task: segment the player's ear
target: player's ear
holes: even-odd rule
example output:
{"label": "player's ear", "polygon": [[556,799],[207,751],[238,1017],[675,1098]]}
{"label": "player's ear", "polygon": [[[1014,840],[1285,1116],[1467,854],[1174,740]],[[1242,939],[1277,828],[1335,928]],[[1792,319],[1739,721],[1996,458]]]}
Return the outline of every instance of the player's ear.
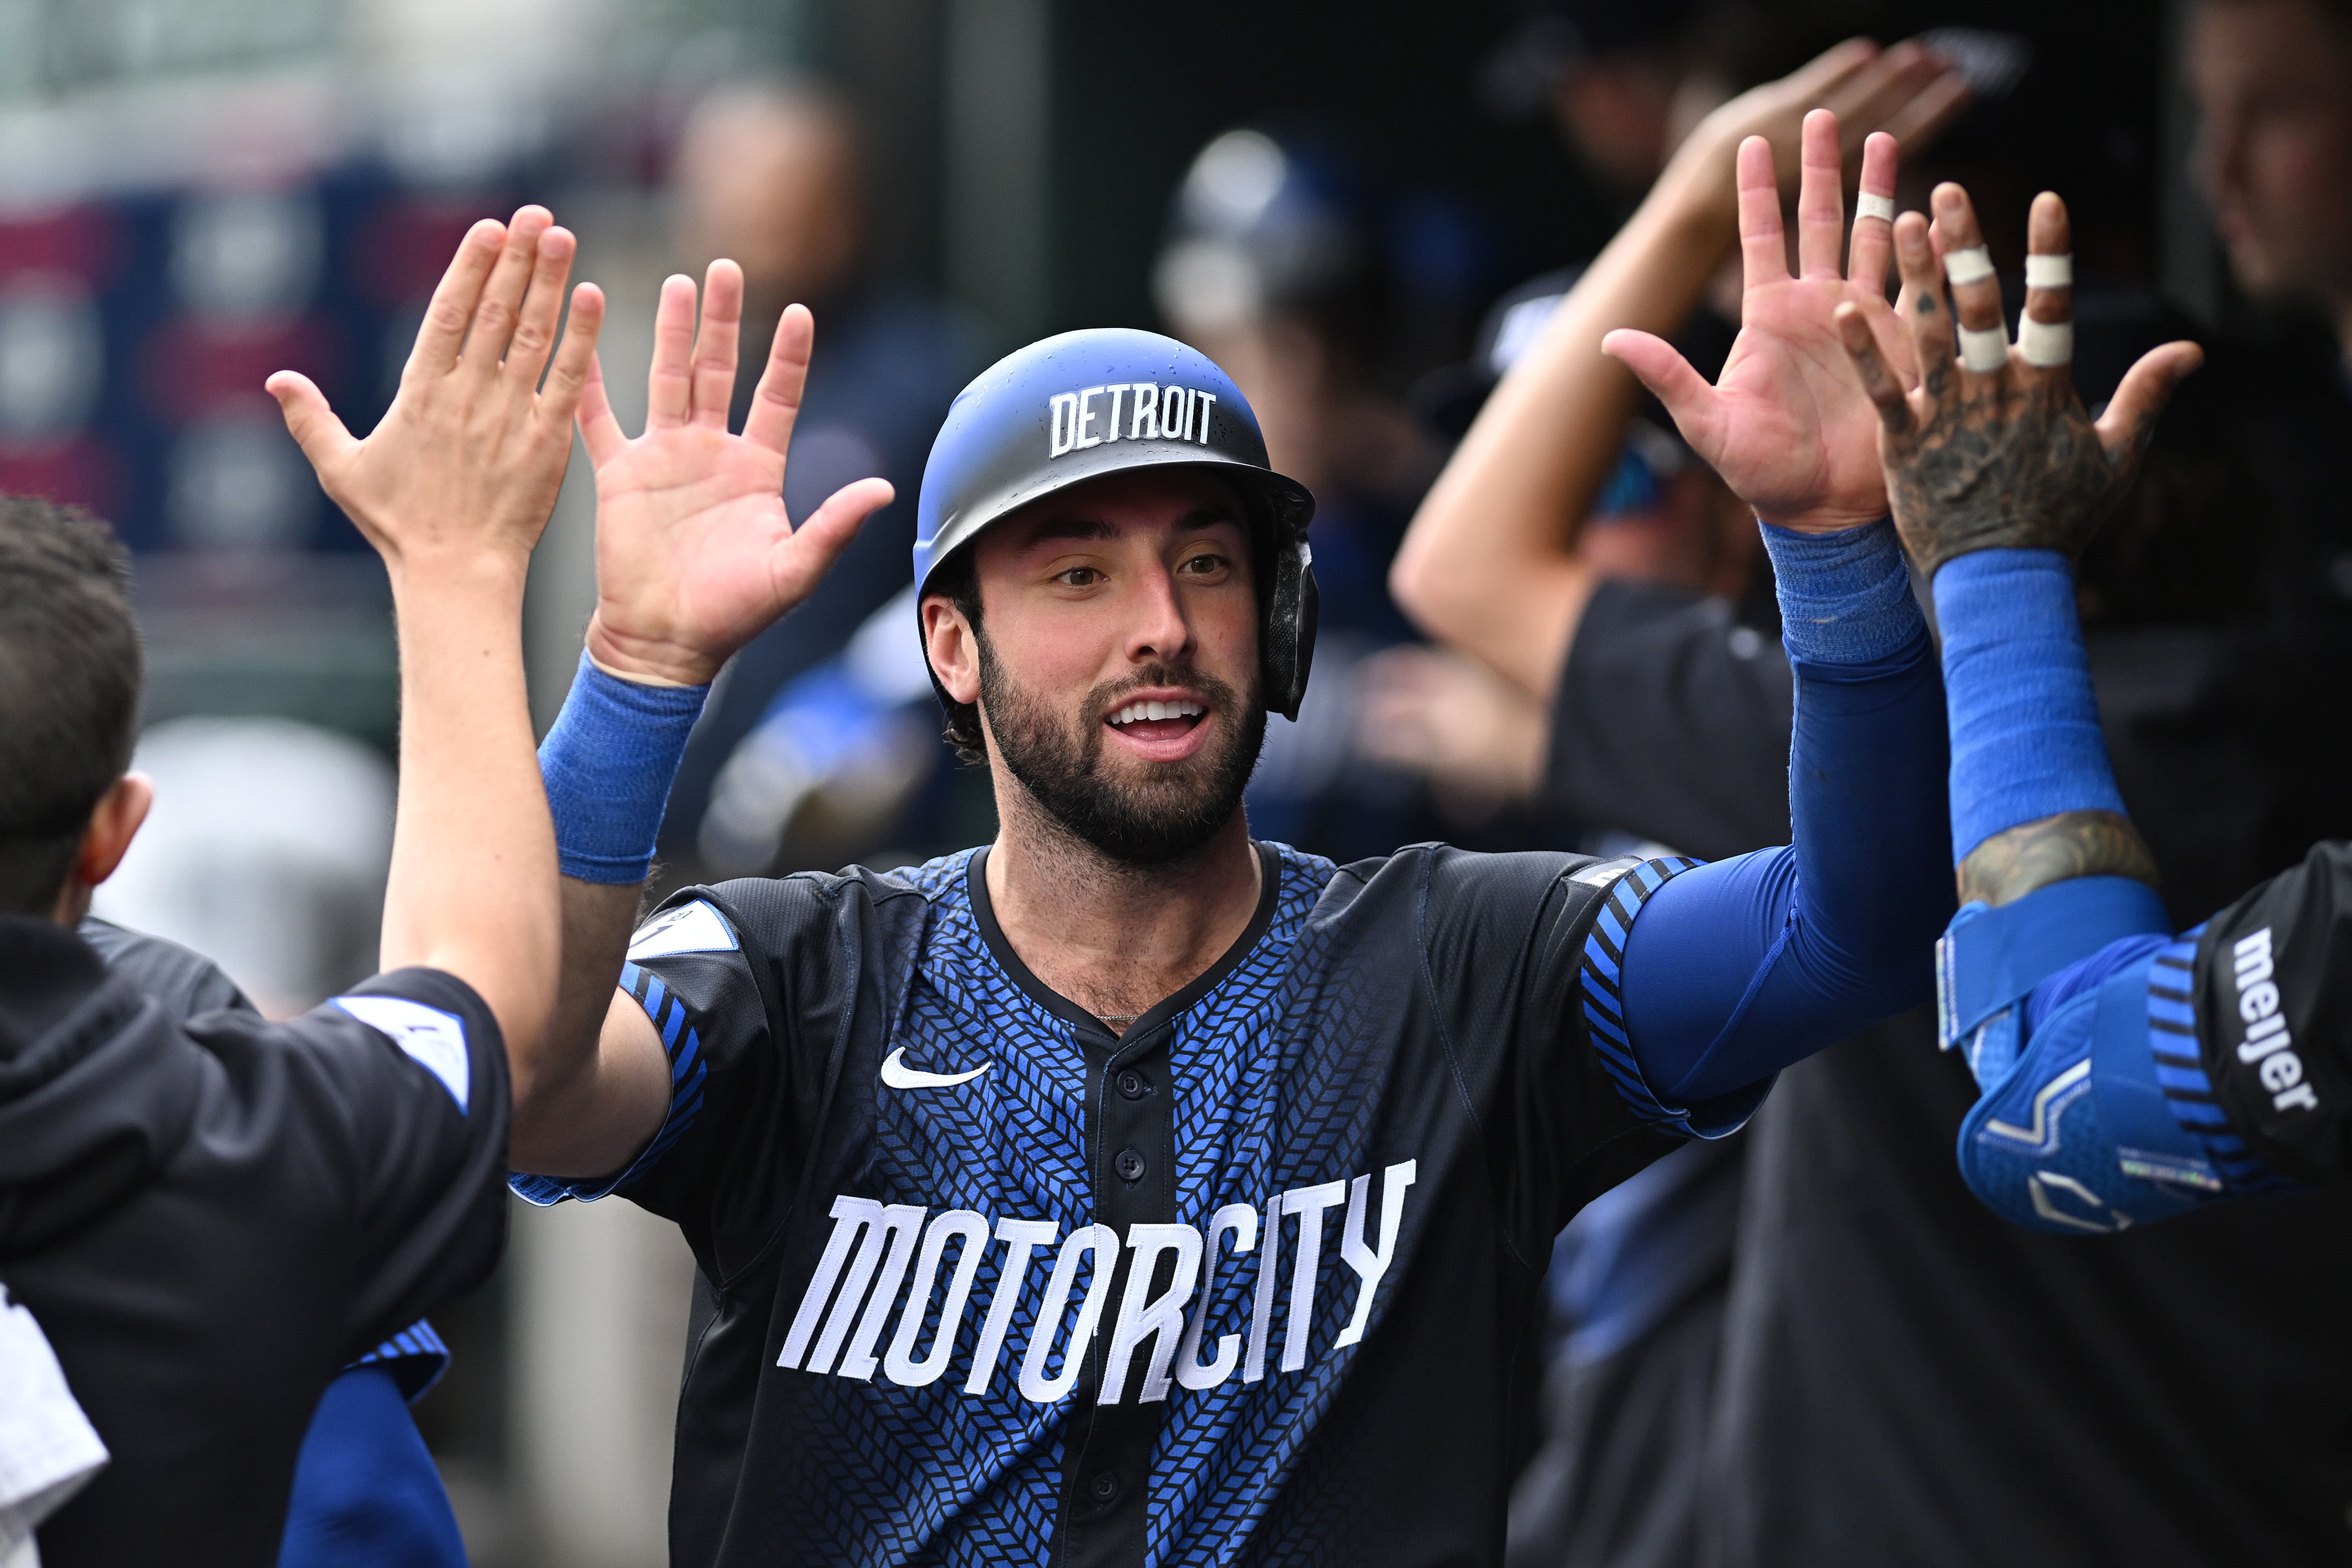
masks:
{"label": "player's ear", "polygon": [[151,778],[142,773],[128,773],[109,787],[93,810],[61,898],[79,899],[82,890],[103,882],[114,873],[151,809],[155,794]]}
{"label": "player's ear", "polygon": [[951,700],[964,705],[977,702],[980,684],[976,635],[960,609],[944,595],[926,595],[920,605],[926,650],[932,670]]}

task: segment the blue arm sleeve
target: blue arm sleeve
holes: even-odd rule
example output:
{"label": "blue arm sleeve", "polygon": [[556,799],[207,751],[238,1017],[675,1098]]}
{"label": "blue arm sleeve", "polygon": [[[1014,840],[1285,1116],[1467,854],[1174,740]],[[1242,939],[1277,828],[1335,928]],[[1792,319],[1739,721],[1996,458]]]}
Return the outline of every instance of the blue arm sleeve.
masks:
{"label": "blue arm sleeve", "polygon": [[322,1397],[299,1451],[278,1568],[466,1568],[466,1552],[445,1489],[394,1378],[380,1365],[361,1363],[341,1373]]}
{"label": "blue arm sleeve", "polygon": [[1667,881],[1643,903],[1625,940],[1622,987],[1626,1023],[1635,1058],[1654,1094],[1669,1104],[1696,1105],[1752,1085],[1870,1022],[1923,1000],[1932,989],[1932,942],[1953,909],[1945,789],[1947,752],[1942,682],[1890,525],[1880,524],[1820,539],[1764,531],[1780,584],[1784,628],[1797,694],[1790,778],[1793,844],[1695,868]]}

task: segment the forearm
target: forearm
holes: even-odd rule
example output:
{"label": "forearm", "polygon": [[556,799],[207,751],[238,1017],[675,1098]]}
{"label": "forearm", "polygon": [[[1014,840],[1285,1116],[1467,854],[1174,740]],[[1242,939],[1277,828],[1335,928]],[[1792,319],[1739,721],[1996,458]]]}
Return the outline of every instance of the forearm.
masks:
{"label": "forearm", "polygon": [[1943,700],[1932,651],[1891,535],[1883,524],[1818,539],[1773,534],[1796,701],[1790,774],[1793,844],[1694,869],[1667,883],[1643,907],[1624,949],[1625,1016],[1637,1059],[1655,1093],[1671,1103],[1693,1104],[1746,1086],[1929,994],[1932,940],[1952,909],[1945,858]]}
{"label": "forearm", "polygon": [[534,760],[521,651],[522,563],[481,556],[395,565],[392,580],[400,641],[402,715],[398,792],[393,855],[384,904],[380,963],[385,970],[418,964],[443,969],[473,985],[499,1019],[520,1087],[537,1051],[548,1019],[560,946],[555,849],[548,805]]}
{"label": "forearm", "polygon": [[1608,331],[1629,327],[1671,335],[1688,319],[1735,237],[1729,225],[1664,181],[1585,271],[1534,344],[1497,385],[1417,513],[1391,570],[1391,586],[1400,602],[1429,635],[1486,662],[1539,698],[1547,696],[1594,578],[1572,553],[1576,533],[1614,468],[1639,388],[1631,374],[1599,350]]}
{"label": "forearm", "polygon": [[639,1126],[648,1135],[666,1097],[658,1044],[648,1053],[632,1030],[614,1035],[608,1023],[672,781],[708,689],[657,686],[616,679],[583,657],[562,711],[539,751],[539,764],[553,816],[561,870],[562,965],[545,1057],[526,1091],[516,1094],[515,1135],[517,1167],[551,1173],[595,1173],[570,1168],[581,1158],[595,1158]]}

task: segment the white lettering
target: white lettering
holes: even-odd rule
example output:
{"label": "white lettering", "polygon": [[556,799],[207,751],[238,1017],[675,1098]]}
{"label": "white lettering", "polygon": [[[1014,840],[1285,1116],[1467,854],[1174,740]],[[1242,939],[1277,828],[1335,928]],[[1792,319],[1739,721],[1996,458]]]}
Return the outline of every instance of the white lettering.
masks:
{"label": "white lettering", "polygon": [[2252,985],[2241,984],[2239,1009],[2242,1018],[2251,1024],[2271,1016],[2276,1011],[2279,999],[2278,990],[2274,984],[2265,981]]}
{"label": "white lettering", "polygon": [[2251,1064],[2291,1047],[2291,1037],[2282,1027],[2266,1031],[2263,1037],[2250,1036],[2246,1042],[2241,1045],[2237,1052],[2242,1061]]}
{"label": "white lettering", "polygon": [[1364,1246],[1365,1211],[1370,1179],[1369,1173],[1353,1178],[1341,1242],[1342,1258],[1361,1279],[1350,1321],[1334,1342],[1335,1348],[1357,1344],[1365,1331],[1378,1288],[1392,1260],[1401,1224],[1404,1193],[1417,1178],[1417,1161],[1408,1161],[1388,1166],[1384,1173],[1381,1203],[1380,1241],[1376,1251]]}
{"label": "white lettering", "polygon": [[1210,419],[1214,405],[1218,400],[1216,395],[1202,392],[1195,395],[1200,401],[1198,419],[1198,441],[1202,444],[1210,443]]}
{"label": "white lettering", "polygon": [[1091,405],[1092,402],[1107,389],[1102,386],[1095,386],[1082,390],[1077,395],[1078,411],[1076,430],[1075,447],[1084,448],[1101,444],[1102,437],[1085,434],[1097,416]]}
{"label": "white lettering", "polygon": [[1071,450],[1076,439],[1077,420],[1076,394],[1054,394],[1050,400],[1049,423],[1049,458],[1057,458]]}
{"label": "white lettering", "polygon": [[1159,387],[1154,384],[1130,384],[1133,394],[1133,410],[1128,433],[1129,438],[1159,438],[1158,420]]}
{"label": "white lettering", "polygon": [[2239,988],[2242,990],[2252,984],[2269,979],[2273,973],[2273,928],[2266,927],[2233,944],[2233,960]]}
{"label": "white lettering", "polygon": [[2315,1110],[2319,1109],[2313,1087],[2308,1084],[2303,1084],[2273,1097],[2274,1110],[2284,1111],[2292,1108]]}
{"label": "white lettering", "polygon": [[1220,1238],[1228,1232],[1234,1235],[1234,1257],[1254,1250],[1258,1228],[1256,1210],[1247,1204],[1232,1204],[1219,1209],[1207,1227],[1199,1304],[1187,1329],[1176,1365],[1177,1381],[1187,1389],[1199,1390],[1216,1386],[1232,1374],[1241,1357],[1241,1335],[1228,1332],[1219,1340],[1215,1361],[1203,1364],[1199,1360],[1199,1350],[1208,1315],[1215,1302]]}
{"label": "white lettering", "polygon": [[[1098,1223],[1072,1231],[1060,1248],[1017,1380],[1021,1394],[1033,1403],[1052,1403],[1068,1393],[1084,1369],[1087,1349],[1096,1330],[1114,1278],[1120,1247],[1117,1232]],[[1091,1277],[1076,1319],[1070,1329],[1059,1372],[1049,1378],[1045,1370],[1068,1303],[1082,1253],[1092,1259]]]}
{"label": "white lettering", "polygon": [[[929,1226],[915,1270],[913,1283],[883,1366],[891,1382],[906,1387],[922,1387],[940,1378],[951,1360],[971,1288],[991,1236],[987,1217],[971,1210],[960,1209],[940,1212]],[[914,1353],[915,1342],[925,1322],[947,1241],[960,1237],[962,1245],[940,1309],[940,1321],[929,1354],[919,1360]]]}
{"label": "white lettering", "polygon": [[1123,395],[1129,391],[1131,384],[1118,384],[1103,389],[1111,396],[1111,405],[1103,439],[1107,442],[1115,443],[1120,439],[1120,402]]}
{"label": "white lettering", "polygon": [[1163,389],[1159,429],[1161,438],[1169,440],[1190,440],[1192,434],[1192,410],[1191,391],[1172,385]]}
{"label": "white lettering", "polygon": [[1253,1383],[1262,1380],[1276,1284],[1281,1236],[1282,1194],[1271,1195],[1265,1208],[1262,1227],[1263,1238],[1258,1253],[1250,1333],[1244,1366],[1243,1382]]}
{"label": "white lettering", "polygon": [[1005,1335],[1037,1247],[1053,1244],[1060,1234],[1057,1222],[1000,1219],[994,1235],[1007,1245],[997,1289],[986,1319],[963,1391],[967,1395],[984,1394],[992,1379]]}
{"label": "white lettering", "polygon": [[2265,1088],[2273,1091],[2283,1091],[2300,1082],[2304,1074],[2298,1056],[2291,1052],[2281,1052],[2270,1056],[2263,1061],[2259,1069],[2259,1075]]}
{"label": "white lettering", "polygon": [[1306,1363],[1321,1250],[1324,1212],[1346,1200],[1348,1182],[1337,1180],[1284,1194],[1284,1214],[1299,1215],[1298,1236],[1281,1370],[1288,1372],[1301,1370]]}
{"label": "white lettering", "polygon": [[808,1370],[823,1371],[831,1359],[826,1350],[835,1337],[837,1324],[846,1321],[862,1267],[872,1253],[877,1237],[887,1238],[887,1250],[881,1262],[871,1294],[835,1369],[836,1374],[869,1382],[879,1362],[874,1352],[903,1283],[927,1210],[921,1205],[896,1205],[884,1207],[881,1224],[868,1232],[868,1243],[852,1271],[852,1287],[845,1290],[819,1342],[818,1360]]}
{"label": "white lettering", "polygon": [[[1131,1357],[1146,1337],[1153,1338],[1153,1348],[1138,1395],[1139,1403],[1165,1400],[1170,1385],[1170,1364],[1184,1331],[1183,1306],[1191,1296],[1203,1252],[1201,1233],[1187,1224],[1137,1224],[1131,1225],[1128,1241],[1131,1255],[1128,1285],[1115,1321],[1098,1404],[1112,1405],[1121,1400]],[[1154,1296],[1150,1291],[1162,1253],[1174,1252],[1174,1270],[1167,1289]]]}
{"label": "white lettering", "polygon": [[836,1284],[850,1249],[869,1226],[881,1218],[882,1205],[877,1201],[843,1195],[836,1197],[829,1214],[835,1226],[799,1307],[777,1364],[785,1369],[798,1368]]}

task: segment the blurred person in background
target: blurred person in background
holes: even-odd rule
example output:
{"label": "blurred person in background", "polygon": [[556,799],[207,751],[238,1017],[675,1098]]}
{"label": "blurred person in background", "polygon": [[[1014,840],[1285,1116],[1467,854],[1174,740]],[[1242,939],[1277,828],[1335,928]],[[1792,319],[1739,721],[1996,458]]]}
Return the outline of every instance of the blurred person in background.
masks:
{"label": "blurred person in background", "polygon": [[[971,323],[935,300],[876,281],[868,245],[866,173],[854,115],[833,91],[810,81],[759,79],[715,87],[692,108],[679,138],[671,173],[677,255],[698,273],[715,257],[733,258],[745,272],[745,374],[737,380],[730,418],[740,428],[781,312],[793,300],[813,309],[819,336],[795,437],[785,505],[800,520],[840,486],[871,475],[891,479],[901,498],[866,524],[827,580],[827,587],[737,655],[682,766],[663,840],[671,854],[698,856],[730,871],[766,864],[796,803],[793,783],[752,758],[734,772],[731,797],[715,795],[722,773],[786,686],[841,651],[868,616],[907,585],[914,495],[929,445],[953,395],[985,362],[980,334]],[[724,817],[702,843],[705,811],[716,805]]]}
{"label": "blurred person in background", "polygon": [[[2346,1450],[2333,1416],[2352,1395],[2352,1337],[2327,1308],[2352,1281],[2343,1247],[2310,1247],[2312,1234],[2345,1235],[2352,1209],[2340,1195],[2304,1198],[2225,1224],[2066,1243],[1993,1224],[1959,1180],[1949,1152],[1977,1088],[1923,1014],[1885,1025],[1791,1071],[1753,1127],[1703,1458],[1693,1484],[1696,1561],[1723,1564],[1963,1560],[2305,1563],[2344,1554]],[[1612,584],[1576,561],[1572,524],[1612,458],[1588,433],[1621,416],[1633,386],[1597,349],[1605,330],[1634,324],[1666,334],[1700,297],[1699,266],[1653,205],[1631,222],[1497,393],[1425,509],[1401,566],[1402,596],[1448,638],[1548,696],[1552,718],[1547,789],[1574,810],[1710,853],[1763,841],[1786,752],[1786,674],[1776,643],[1722,602]],[[2269,350],[2238,362],[2220,351],[2159,427],[2141,480],[2082,566],[2094,673],[2126,797],[2168,869],[2167,897],[2193,919],[2347,819],[2352,763],[2307,716],[2352,649],[2332,562],[2346,558],[2345,439],[2323,437],[2333,412]],[[2097,262],[2131,246],[2084,224],[2075,380],[2095,405],[2137,347],[2175,333],[2159,304],[2100,279]],[[2074,82],[2037,68],[1970,157],[2007,146],[2000,183],[2012,189],[2043,149],[2098,141],[2065,118]],[[1989,237],[2013,275],[2023,237],[2012,213]],[[2303,202],[2337,205],[2343,186],[2305,179]],[[2240,7],[2207,0],[2198,24]],[[2218,38],[2193,55],[2230,58]]]}
{"label": "blurred person in background", "polygon": [[[1777,607],[1751,517],[1623,371],[1597,354],[1597,334],[1561,302],[1643,288],[1656,326],[1712,374],[1730,350],[1738,283],[1731,153],[1749,133],[1792,150],[1796,120],[1815,103],[1834,107],[1850,142],[1887,127],[1923,145],[1967,99],[1966,80],[1929,50],[1850,45],[1727,104],[1727,68],[1706,47],[1700,6],[1670,4],[1652,9],[1549,5],[1515,43],[1520,58],[1556,72],[1548,100],[1573,147],[1612,187],[1650,191],[1624,234],[1592,266],[1545,275],[1504,296],[1478,336],[1471,374],[1507,377],[1414,523],[1393,574],[1397,595],[1427,631],[1486,670],[1445,669],[1433,655],[1389,670],[1381,702],[1392,742],[1458,743],[1467,714],[1508,713],[1526,789],[1604,854],[1647,841],[1712,858],[1785,834],[1789,667],[1779,655]],[[1513,1496],[1510,1553],[1515,1563],[1684,1564],[1701,1560],[1710,1419],[1716,1404],[1746,1158],[1745,1136],[1684,1148],[1589,1208],[1558,1238],[1549,1279],[1559,1337],[1547,1377],[1544,1435]],[[1691,699],[1688,663],[1660,658],[1658,626],[1696,613],[1750,658],[1707,678],[1733,700],[1709,705],[1709,741],[1740,764],[1690,769],[1688,746],[1650,710]],[[1588,666],[1597,640],[1626,649],[1591,679],[1621,700],[1609,722],[1575,734],[1549,721],[1565,658],[1589,606],[1594,628],[1578,645]],[[1565,802],[1557,758],[1637,756],[1652,810],[1618,814],[1610,800]],[[1519,399],[1544,405],[1542,433],[1508,428],[1509,457],[1486,456]],[[1718,728],[1755,739],[1753,763],[1721,744]],[[1793,192],[1793,159],[1782,159],[1783,189]],[[1458,769],[1433,749],[1425,766]]]}
{"label": "blurred person in background", "polygon": [[380,1384],[343,1369],[418,1313],[480,1283],[502,1249],[509,1066],[527,1088],[546,1020],[561,937],[550,815],[531,755],[521,651],[521,597],[529,557],[561,487],[575,401],[590,376],[602,296],[583,286],[562,351],[554,349],[573,242],[538,208],[470,231],[428,313],[393,407],[364,443],[352,439],[307,378],[281,371],[268,384],[325,486],[385,558],[401,635],[402,752],[394,853],[383,913],[383,973],[297,1020],[275,1024],[234,1008],[181,1016],[140,994],[76,933],[95,889],[118,867],[152,798],[150,781],[127,771],[142,672],[124,552],[100,524],[38,501],[0,506],[0,1284],[16,1306],[0,1323],[0,1379],[12,1392],[0,1439],[0,1552],[63,1568],[169,1562],[262,1568],[280,1556],[294,1473],[320,1403]]}

